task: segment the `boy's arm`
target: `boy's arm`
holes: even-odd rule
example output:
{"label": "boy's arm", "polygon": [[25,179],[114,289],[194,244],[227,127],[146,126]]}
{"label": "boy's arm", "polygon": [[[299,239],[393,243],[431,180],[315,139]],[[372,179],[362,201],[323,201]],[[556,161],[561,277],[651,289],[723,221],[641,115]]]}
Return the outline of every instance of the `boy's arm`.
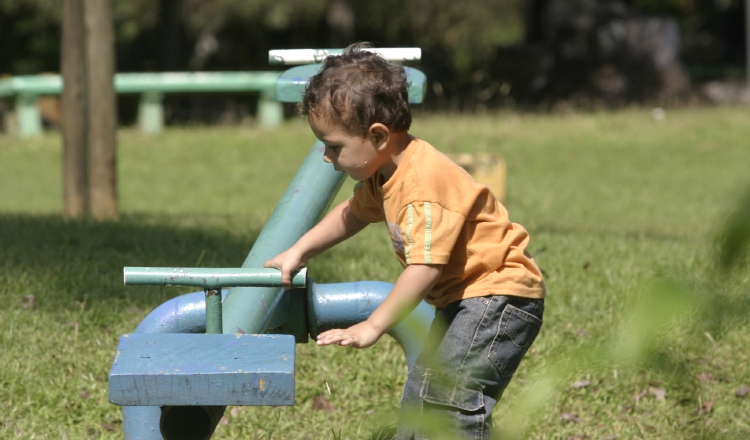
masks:
{"label": "boy's arm", "polygon": [[305,265],[306,261],[361,231],[368,223],[357,218],[350,209],[348,199],[335,207],[316,225],[305,234],[293,245],[285,251],[264,263],[264,267],[272,267],[281,270],[282,274],[281,278],[283,287],[287,289],[291,288],[291,273]]}
{"label": "boy's arm", "polygon": [[365,348],[371,346],[384,334],[396,325],[413,310],[430,291],[439,278],[442,272],[442,265],[413,264],[406,267],[385,300],[380,304],[367,320],[346,329],[334,329],[321,333],[317,339],[317,345],[323,345],[336,344],[358,348]]}

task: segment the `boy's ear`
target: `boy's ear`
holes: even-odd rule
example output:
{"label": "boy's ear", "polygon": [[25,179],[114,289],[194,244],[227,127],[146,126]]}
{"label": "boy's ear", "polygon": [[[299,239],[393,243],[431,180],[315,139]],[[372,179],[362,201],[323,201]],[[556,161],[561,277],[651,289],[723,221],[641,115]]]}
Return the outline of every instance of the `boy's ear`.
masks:
{"label": "boy's ear", "polygon": [[379,149],[385,146],[390,136],[390,131],[387,126],[381,123],[373,123],[370,127],[368,131],[368,136],[370,136],[372,140],[374,145]]}

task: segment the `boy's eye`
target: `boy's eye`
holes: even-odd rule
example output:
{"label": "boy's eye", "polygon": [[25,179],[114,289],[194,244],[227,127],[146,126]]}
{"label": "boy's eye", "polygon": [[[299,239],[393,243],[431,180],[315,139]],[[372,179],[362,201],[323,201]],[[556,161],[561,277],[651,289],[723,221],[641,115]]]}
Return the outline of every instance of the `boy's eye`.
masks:
{"label": "boy's eye", "polygon": [[337,150],[341,147],[340,146],[328,145],[327,148],[331,150]]}

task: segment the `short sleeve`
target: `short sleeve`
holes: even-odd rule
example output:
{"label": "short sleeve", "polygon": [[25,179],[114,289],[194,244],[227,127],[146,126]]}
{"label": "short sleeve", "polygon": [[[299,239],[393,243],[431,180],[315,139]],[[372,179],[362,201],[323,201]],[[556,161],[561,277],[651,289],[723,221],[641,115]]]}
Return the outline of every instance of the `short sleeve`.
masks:
{"label": "short sleeve", "polygon": [[436,202],[415,202],[405,206],[399,213],[398,223],[402,234],[404,246],[404,257],[406,264],[447,264],[450,258],[454,247],[463,228],[465,217],[460,213],[446,209]]}
{"label": "short sleeve", "polygon": [[359,219],[368,223],[376,223],[384,220],[384,216],[382,196],[370,179],[364,182],[357,182],[350,197],[349,202],[350,208],[353,214]]}

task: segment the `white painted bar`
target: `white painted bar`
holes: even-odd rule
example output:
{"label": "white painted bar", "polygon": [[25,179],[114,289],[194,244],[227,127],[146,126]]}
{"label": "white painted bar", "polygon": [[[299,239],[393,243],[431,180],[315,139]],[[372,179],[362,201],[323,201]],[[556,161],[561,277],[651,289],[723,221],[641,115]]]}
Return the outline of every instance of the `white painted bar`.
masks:
{"label": "white painted bar", "polygon": [[[344,49],[278,49],[269,51],[269,63],[272,65],[296,65],[322,62],[324,58],[330,55],[340,55]],[[410,47],[412,48],[368,48],[365,50],[379,54],[388,61],[417,61],[421,59],[421,48]]]}

